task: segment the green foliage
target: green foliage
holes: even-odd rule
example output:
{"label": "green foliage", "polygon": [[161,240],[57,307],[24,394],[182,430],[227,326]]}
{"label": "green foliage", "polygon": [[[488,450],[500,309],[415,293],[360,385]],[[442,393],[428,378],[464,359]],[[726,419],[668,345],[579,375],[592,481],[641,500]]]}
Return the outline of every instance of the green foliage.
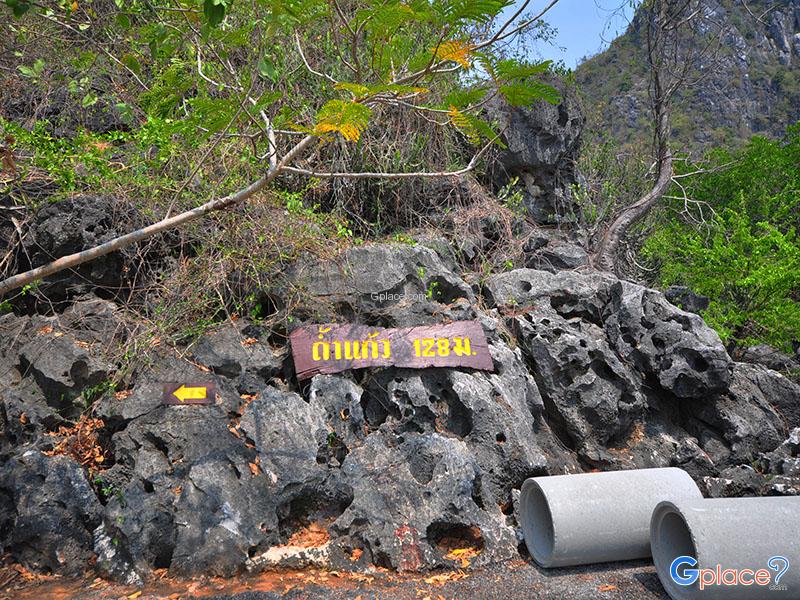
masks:
{"label": "green foliage", "polygon": [[209,25],[214,27],[220,24],[224,19],[226,10],[231,4],[230,0],[204,0],[203,7],[204,15]]}
{"label": "green foliage", "polygon": [[715,152],[704,167],[713,171],[683,180],[690,203],[679,200],[671,207],[672,216],[651,235],[641,252],[658,270],[658,278],[661,285],[682,284],[712,299],[704,317],[720,334],[723,339],[734,344],[765,342],[786,350],[800,337],[800,171],[800,123],[790,128],[784,141],[772,141],[756,136],[744,150],[732,155],[726,152]]}
{"label": "green foliage", "polygon": [[14,17],[20,17],[26,13],[31,7],[31,3],[26,0],[5,0],[8,7],[11,8]]}
{"label": "green foliage", "polygon": [[[54,181],[59,189],[46,202],[77,193],[101,193],[117,197],[127,228],[151,223],[245,188],[263,176],[276,152],[280,159],[309,132],[319,137],[294,164],[306,170],[372,172],[450,171],[464,167],[475,153],[463,140],[482,146],[498,136],[482,109],[487,98],[499,93],[515,104],[557,100],[557,93],[545,82],[552,74],[547,63],[531,63],[508,57],[511,37],[498,44],[483,44],[497,27],[510,0],[361,0],[334,3],[326,0],[205,0],[201,2],[124,0],[102,3],[30,3],[25,0],[6,0],[0,7],[0,29],[16,52],[10,75],[23,85],[42,91],[28,114],[16,121],[0,121],[2,133],[14,136],[13,157],[19,181],[37,178]],[[447,205],[450,196],[428,179],[309,179],[285,172],[247,202],[184,226],[180,231],[181,262],[159,271],[151,285],[137,287],[129,302],[153,328],[137,339],[160,339],[167,344],[196,336],[233,313],[288,321],[291,306],[278,318],[249,292],[276,284],[289,261],[308,251],[324,257],[362,240],[361,236],[391,233]],[[31,119],[50,106],[49,90],[66,90],[65,109],[48,123]],[[115,108],[123,118],[118,131],[96,135],[80,126],[108,128]],[[42,199],[20,188],[21,201],[34,208]],[[239,278],[254,283],[246,292],[230,284]],[[538,35],[538,23],[525,31]]]}
{"label": "green foliage", "polygon": [[13,122],[7,121],[0,117],[0,129],[15,137],[17,147],[29,147],[34,151],[33,165],[46,171],[56,182],[63,191],[70,192],[85,186],[98,186],[112,173],[109,161],[114,143],[120,139],[120,134],[94,135],[82,132],[70,139],[55,137],[48,129],[46,122],[38,121],[30,131]]}
{"label": "green foliage", "polygon": [[320,134],[338,132],[348,141],[358,141],[361,135],[366,129],[372,112],[370,108],[357,102],[347,102],[340,100],[329,100],[320,110],[317,115],[317,121],[314,132]]}
{"label": "green foliage", "polygon": [[521,216],[524,214],[523,195],[523,188],[519,181],[519,177],[515,176],[502,188],[497,192],[497,200],[504,206],[516,214]]}
{"label": "green foliage", "polygon": [[21,65],[17,67],[18,69],[24,76],[36,81],[38,80],[44,70],[45,65],[45,61],[39,57],[32,66]]}

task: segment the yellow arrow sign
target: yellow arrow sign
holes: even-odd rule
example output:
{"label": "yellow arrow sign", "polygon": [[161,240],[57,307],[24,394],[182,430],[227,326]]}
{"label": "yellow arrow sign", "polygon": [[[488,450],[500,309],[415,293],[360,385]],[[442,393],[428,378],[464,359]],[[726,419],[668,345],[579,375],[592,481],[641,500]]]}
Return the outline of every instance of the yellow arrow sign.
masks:
{"label": "yellow arrow sign", "polygon": [[188,400],[205,399],[207,396],[207,387],[189,387],[182,385],[172,393],[182,402]]}

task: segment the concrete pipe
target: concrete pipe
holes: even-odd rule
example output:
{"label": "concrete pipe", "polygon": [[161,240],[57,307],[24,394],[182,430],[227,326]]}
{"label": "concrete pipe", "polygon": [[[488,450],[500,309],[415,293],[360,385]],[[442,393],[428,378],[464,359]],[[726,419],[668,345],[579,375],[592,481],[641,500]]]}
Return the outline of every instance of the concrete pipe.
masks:
{"label": "concrete pipe", "polygon": [[651,542],[653,559],[661,582],[673,600],[715,600],[800,599],[800,497],[765,497],[698,500],[682,499],[661,502],[654,510],[651,522]]}
{"label": "concrete pipe", "polygon": [[523,484],[520,501],[520,515],[524,538],[530,554],[540,566],[555,567],[650,557],[649,525],[653,510],[658,503],[666,499],[701,499],[702,495],[694,482],[686,472],[677,468],[649,469],[529,478]]}

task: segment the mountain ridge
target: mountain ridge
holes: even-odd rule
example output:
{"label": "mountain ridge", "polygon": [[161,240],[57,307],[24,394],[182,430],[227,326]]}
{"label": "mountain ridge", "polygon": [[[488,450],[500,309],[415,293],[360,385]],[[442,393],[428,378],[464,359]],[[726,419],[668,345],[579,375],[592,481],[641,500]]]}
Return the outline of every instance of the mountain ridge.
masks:
{"label": "mountain ridge", "polygon": [[[712,23],[719,23],[722,42],[714,58],[699,66],[692,75],[702,78],[697,85],[684,87],[677,92],[672,107],[673,141],[677,149],[699,150],[721,144],[736,145],[757,134],[780,138],[788,125],[800,119],[800,6],[800,0],[767,1],[700,0],[699,7],[704,13],[698,27]],[[590,128],[600,139],[611,138],[623,145],[640,143],[650,135],[646,49],[641,16],[637,12],[624,34],[612,42],[608,49],[580,64],[576,71],[576,80],[582,93]]]}

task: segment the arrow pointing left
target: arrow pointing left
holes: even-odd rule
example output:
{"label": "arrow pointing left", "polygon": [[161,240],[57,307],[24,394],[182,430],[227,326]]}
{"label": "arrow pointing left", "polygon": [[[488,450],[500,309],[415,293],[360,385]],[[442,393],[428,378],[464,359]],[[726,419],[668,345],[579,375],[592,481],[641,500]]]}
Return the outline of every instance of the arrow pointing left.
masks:
{"label": "arrow pointing left", "polygon": [[168,404],[178,405],[187,404],[213,404],[215,397],[215,387],[213,383],[169,383],[164,385],[164,392],[163,403]]}
{"label": "arrow pointing left", "polygon": [[186,385],[182,385],[172,393],[182,402],[188,400],[207,399],[207,389],[205,386],[201,387],[187,387]]}

